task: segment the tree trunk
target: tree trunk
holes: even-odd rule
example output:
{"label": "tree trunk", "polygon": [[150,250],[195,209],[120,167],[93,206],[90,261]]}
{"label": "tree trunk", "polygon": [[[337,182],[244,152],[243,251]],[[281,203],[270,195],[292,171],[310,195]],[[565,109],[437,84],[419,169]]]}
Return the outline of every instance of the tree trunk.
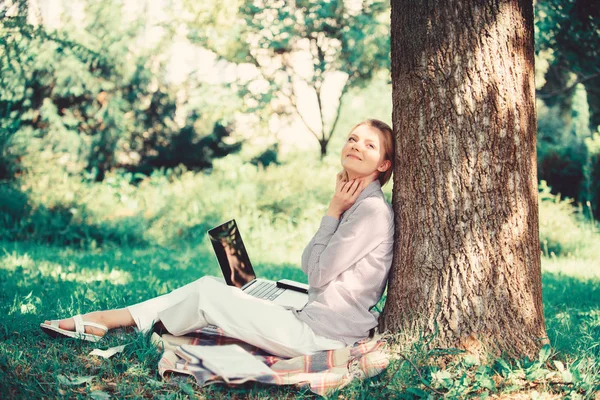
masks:
{"label": "tree trunk", "polygon": [[546,82],[539,92],[539,96],[543,99],[545,104],[549,107],[558,106],[559,115],[566,130],[570,127],[572,120],[572,109],[573,97],[575,86],[571,87],[570,78],[571,72],[568,62],[559,56],[559,58],[555,59],[550,65],[545,75]]}
{"label": "tree trunk", "polygon": [[322,139],[320,141],[319,139],[320,149],[320,159],[323,160],[327,154],[327,150],[328,140]]}
{"label": "tree trunk", "polygon": [[[585,82],[584,86],[586,90],[590,115],[589,127],[592,135],[596,134],[600,125],[600,76],[598,76]],[[590,73],[594,73],[593,71]]]}
{"label": "tree trunk", "polygon": [[478,353],[488,350],[502,350],[514,355],[534,355],[546,337],[541,296],[541,280],[537,198],[535,89],[534,81],[533,9],[531,0],[490,1],[436,0],[422,1],[392,0],[392,40],[393,122],[397,145],[393,200],[396,228],[393,266],[390,275],[387,300],[380,327],[387,330],[407,330],[434,335],[433,343],[438,346],[463,348]]}

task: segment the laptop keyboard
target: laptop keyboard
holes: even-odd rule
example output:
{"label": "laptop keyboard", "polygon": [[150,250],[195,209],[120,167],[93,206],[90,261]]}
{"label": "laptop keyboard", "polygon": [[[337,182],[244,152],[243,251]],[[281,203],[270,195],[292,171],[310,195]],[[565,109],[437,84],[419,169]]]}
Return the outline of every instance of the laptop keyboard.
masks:
{"label": "laptop keyboard", "polygon": [[244,291],[248,294],[255,297],[271,301],[278,297],[282,293],[286,290],[285,289],[277,287],[275,283],[271,282],[263,281],[258,281],[250,286],[249,290]]}

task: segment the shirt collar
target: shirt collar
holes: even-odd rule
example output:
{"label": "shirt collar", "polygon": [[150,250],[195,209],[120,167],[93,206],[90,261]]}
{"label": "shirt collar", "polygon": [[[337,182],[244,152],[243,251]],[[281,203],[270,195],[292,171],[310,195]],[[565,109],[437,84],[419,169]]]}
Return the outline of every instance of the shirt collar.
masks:
{"label": "shirt collar", "polygon": [[362,200],[370,196],[377,191],[381,191],[381,185],[378,179],[377,179],[366,186],[360,194],[352,206],[341,215],[340,222],[346,216],[350,215]]}
{"label": "shirt collar", "polygon": [[373,193],[378,190],[381,190],[381,185],[378,179],[376,179],[368,185],[363,190],[360,194],[355,202],[355,204],[359,202],[363,199],[370,196]]}

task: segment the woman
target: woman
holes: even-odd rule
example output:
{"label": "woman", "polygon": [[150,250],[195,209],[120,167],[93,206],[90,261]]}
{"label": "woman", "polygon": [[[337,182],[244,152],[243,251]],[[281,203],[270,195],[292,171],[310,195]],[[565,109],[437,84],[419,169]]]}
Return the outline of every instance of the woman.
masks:
{"label": "woman", "polygon": [[392,258],[394,226],[392,209],[385,200],[380,187],[390,179],[394,157],[393,135],[389,126],[379,120],[366,120],[356,125],[351,131],[341,153],[342,172],[338,174],[335,191],[317,232],[302,254],[302,269],[307,274],[310,287],[308,304],[301,310],[288,309],[265,300],[255,298],[214,278],[204,277],[169,293],[126,308],[94,312],[58,321],[45,321],[40,327],[51,336],[78,337],[85,340],[98,341],[109,329],[135,325],[142,331],[151,329],[154,323],[160,322],[173,335],[183,335],[209,325],[217,325],[229,336],[237,338],[277,355],[291,357],[344,347],[368,336],[370,330],[377,325],[377,315],[369,310],[378,302],[383,292]]}

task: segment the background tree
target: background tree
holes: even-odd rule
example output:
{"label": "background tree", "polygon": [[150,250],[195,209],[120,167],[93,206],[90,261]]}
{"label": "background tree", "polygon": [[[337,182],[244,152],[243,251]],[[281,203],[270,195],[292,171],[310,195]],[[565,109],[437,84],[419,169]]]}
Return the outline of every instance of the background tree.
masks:
{"label": "background tree", "polygon": [[534,70],[533,5],[527,0],[461,2],[457,1],[415,1],[398,0],[392,2],[392,45],[393,118],[398,157],[394,172],[394,191],[393,205],[396,215],[394,262],[389,282],[388,295],[381,323],[388,330],[413,329],[434,335],[434,343],[446,347],[460,347],[476,352],[483,350],[503,350],[515,355],[534,355],[546,336],[542,305],[535,148],[536,128]]}
{"label": "background tree", "polygon": [[176,122],[176,114],[183,100],[177,97],[179,91],[199,91],[200,84],[190,78],[185,89],[165,81],[167,35],[153,48],[131,46],[143,32],[143,21],[138,19],[125,23],[122,5],[118,2],[83,1],[85,22],[69,20],[57,30],[50,32],[42,25],[35,27],[27,23],[27,1],[22,1],[9,16],[2,10],[0,25],[0,111],[0,150],[2,154],[0,165],[0,178],[12,178],[16,167],[49,168],[50,164],[74,174],[85,174],[101,181],[107,172],[119,167],[130,171],[149,173],[158,168],[171,168],[181,164],[191,169],[201,169],[212,166],[212,159],[240,149],[241,143],[225,143],[224,139],[231,131],[204,114],[200,102],[186,102],[187,118],[181,123]]}
{"label": "background tree", "polygon": [[536,46],[538,52],[551,49],[552,55],[551,63],[546,75],[546,83],[539,93],[541,98],[549,105],[560,103],[562,109],[570,112],[570,107],[565,107],[570,103],[576,84],[582,83],[585,87],[590,108],[589,129],[594,134],[600,124],[600,33],[597,28],[600,12],[597,2],[592,0],[543,0],[536,3],[538,11]]}
{"label": "background tree", "polygon": [[536,2],[537,13],[536,24],[536,52],[548,61],[549,65],[542,80],[544,85],[538,90],[540,121],[538,132],[538,158],[539,178],[548,182],[554,192],[588,205],[596,213],[596,218],[600,217],[600,140],[597,133],[600,122],[600,32],[597,28],[600,11],[597,2],[589,0],[544,0]]}
{"label": "background tree", "polygon": [[[192,4],[188,6],[198,18],[191,26],[190,38],[228,61],[237,63],[248,62],[256,66],[259,72],[257,76],[237,82],[240,86],[240,94],[245,100],[248,112],[256,112],[265,107],[279,113],[291,113],[300,117],[306,127],[319,142],[321,158],[326,155],[327,146],[338,123],[343,99],[349,88],[356,86],[364,86],[378,70],[389,68],[389,37],[387,31],[387,24],[380,19],[387,8],[386,2],[375,0],[362,1],[351,9],[343,0],[326,1],[298,0],[293,2],[283,1],[240,1],[237,15],[228,15],[224,4],[221,14],[213,8],[209,11],[206,6]],[[308,90],[317,106],[318,126],[314,126],[307,115],[309,111],[299,103],[299,93],[301,89]],[[337,102],[329,103],[325,94],[326,82],[337,74],[345,81],[337,94]],[[219,20],[229,22],[225,24],[214,23]],[[220,37],[221,41],[215,41],[215,36]]]}
{"label": "background tree", "polygon": [[32,73],[33,66],[37,63],[35,49],[45,45],[55,46],[60,49],[68,48],[84,59],[92,55],[83,48],[55,34],[49,34],[40,26],[33,26],[27,22],[29,7],[27,0],[19,0],[0,5],[0,180],[10,180],[18,170],[17,166],[19,158],[13,147],[15,135],[31,116],[32,96],[33,89],[36,85],[36,74]]}

